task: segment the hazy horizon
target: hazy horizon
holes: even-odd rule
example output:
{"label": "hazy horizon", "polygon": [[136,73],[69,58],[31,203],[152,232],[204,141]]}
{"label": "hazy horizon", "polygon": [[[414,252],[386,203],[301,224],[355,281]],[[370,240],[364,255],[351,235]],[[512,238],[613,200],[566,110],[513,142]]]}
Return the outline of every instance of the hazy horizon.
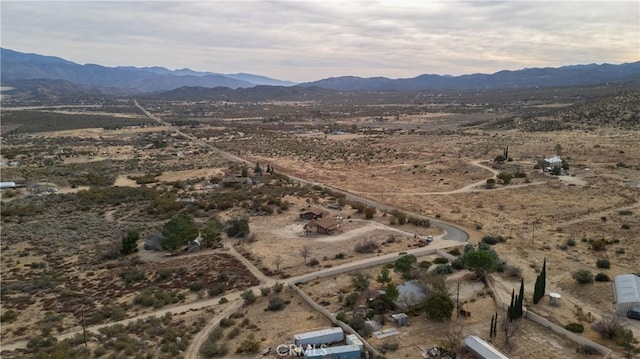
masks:
{"label": "hazy horizon", "polygon": [[431,2],[410,1],[402,3],[314,1],[291,2],[242,1],[234,2],[173,2],[169,1],[99,2],[80,1],[64,2],[1,1],[1,47],[17,51],[58,57],[81,64],[91,63],[106,66],[165,67],[172,70],[187,68],[197,71],[229,74],[250,73],[288,81],[303,82],[348,75],[366,77],[408,78],[424,74],[459,75],[538,67],[553,67],[597,63],[619,64],[638,61],[640,57],[640,3],[636,1],[610,2],[490,2],[486,1],[464,2],[445,1]]}

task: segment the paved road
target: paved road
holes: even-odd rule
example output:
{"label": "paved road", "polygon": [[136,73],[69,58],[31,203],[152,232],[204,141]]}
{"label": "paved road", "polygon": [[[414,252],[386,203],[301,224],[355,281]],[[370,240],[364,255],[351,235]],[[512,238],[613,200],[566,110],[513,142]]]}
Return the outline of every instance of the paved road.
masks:
{"label": "paved road", "polygon": [[[134,99],[134,104],[149,118],[163,125],[168,127],[173,131],[190,140],[216,153],[225,159],[236,162],[246,163],[250,168],[256,164],[229,153],[201,140],[194,136],[183,132],[179,129],[167,122],[160,119],[149,112],[140,105]],[[390,212],[396,209],[391,206],[363,197],[354,194],[333,186],[306,180],[295,176],[287,175],[291,182],[306,185],[319,186],[345,195],[347,200],[364,204],[365,205],[375,207],[377,210]],[[438,220],[429,218],[422,215],[405,211],[401,211],[410,216],[431,221],[432,225],[441,229],[445,232],[444,239],[466,242],[469,238],[469,234],[464,230],[451,224],[446,223]],[[477,165],[493,172],[496,171],[480,164]]]}

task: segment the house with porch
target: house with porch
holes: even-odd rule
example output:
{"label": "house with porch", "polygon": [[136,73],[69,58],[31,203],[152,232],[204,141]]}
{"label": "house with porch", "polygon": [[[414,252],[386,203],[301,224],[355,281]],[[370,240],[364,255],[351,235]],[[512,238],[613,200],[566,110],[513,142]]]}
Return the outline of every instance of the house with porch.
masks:
{"label": "house with porch", "polygon": [[314,207],[302,211],[299,216],[301,220],[315,220],[323,218],[328,216],[329,214],[328,212],[316,207]]}
{"label": "house with porch", "polygon": [[332,234],[340,229],[340,224],[338,220],[332,217],[325,217],[318,219],[312,219],[303,227],[306,235],[311,232],[315,229],[317,233],[322,234]]}

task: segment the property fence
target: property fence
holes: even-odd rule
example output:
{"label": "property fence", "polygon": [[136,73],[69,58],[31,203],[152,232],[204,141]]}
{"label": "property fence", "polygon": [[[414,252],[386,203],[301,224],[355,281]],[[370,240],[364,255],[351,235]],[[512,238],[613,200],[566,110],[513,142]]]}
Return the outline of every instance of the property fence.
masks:
{"label": "property fence", "polygon": [[319,312],[330,320],[333,324],[338,326],[342,328],[345,332],[356,335],[362,342],[365,348],[373,358],[384,356],[372,346],[363,338],[358,334],[355,330],[345,323],[336,319],[330,312],[323,307],[319,305],[303,291],[294,284],[290,282],[289,286],[299,295],[315,310]]}
{"label": "property fence", "polygon": [[[539,315],[527,310],[523,315],[527,319],[545,327],[562,336],[580,345],[592,347],[600,351],[603,355],[603,359],[610,359],[612,352],[612,350],[604,346],[594,342],[582,336],[576,334],[554,323],[553,323]],[[496,304],[504,310],[508,309],[509,304],[501,302],[499,298],[495,294],[496,292],[491,280],[487,280],[486,282],[492,293]]]}

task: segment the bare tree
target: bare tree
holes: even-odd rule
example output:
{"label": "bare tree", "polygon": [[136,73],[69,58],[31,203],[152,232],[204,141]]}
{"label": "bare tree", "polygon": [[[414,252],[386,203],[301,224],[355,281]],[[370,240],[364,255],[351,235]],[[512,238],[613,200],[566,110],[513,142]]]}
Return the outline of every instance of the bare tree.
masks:
{"label": "bare tree", "polygon": [[280,266],[282,263],[282,257],[279,255],[278,255],[274,258],[273,263],[276,269],[276,272],[280,273]]}
{"label": "bare tree", "polygon": [[440,342],[440,345],[447,350],[453,352],[459,352],[462,348],[462,342],[465,336],[463,333],[463,326],[459,325],[448,324],[443,338]]}
{"label": "bare tree", "polygon": [[508,349],[511,350],[511,344],[509,340],[515,335],[518,330],[520,326],[520,320],[517,320],[511,321],[505,314],[502,318],[502,328],[504,332],[505,336],[505,343]]}
{"label": "bare tree", "polygon": [[311,247],[307,245],[302,246],[299,253],[303,257],[305,265],[307,263],[307,259],[311,254]]}

